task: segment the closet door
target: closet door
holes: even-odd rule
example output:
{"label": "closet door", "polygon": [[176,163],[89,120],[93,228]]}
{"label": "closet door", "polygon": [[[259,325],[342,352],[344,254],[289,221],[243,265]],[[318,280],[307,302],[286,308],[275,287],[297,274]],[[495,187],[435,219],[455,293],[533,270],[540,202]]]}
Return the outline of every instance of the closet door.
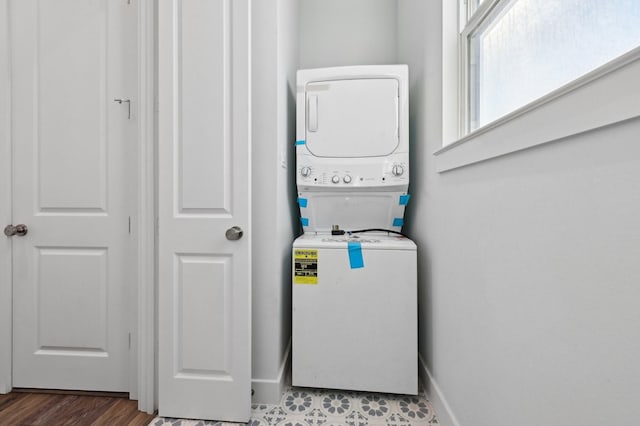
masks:
{"label": "closet door", "polygon": [[136,142],[136,118],[128,112],[137,90],[137,8],[124,2],[105,0],[12,0],[10,20],[12,65],[13,225],[26,224],[27,234],[18,231],[11,238],[13,253],[13,387],[114,391],[129,391],[130,306],[132,279],[131,250],[133,243],[128,218],[133,215],[130,190],[131,151]]}
{"label": "closet door", "polygon": [[251,304],[250,155],[249,0],[160,0],[159,5],[159,354],[159,413],[163,416],[247,422],[250,416],[251,336]]}

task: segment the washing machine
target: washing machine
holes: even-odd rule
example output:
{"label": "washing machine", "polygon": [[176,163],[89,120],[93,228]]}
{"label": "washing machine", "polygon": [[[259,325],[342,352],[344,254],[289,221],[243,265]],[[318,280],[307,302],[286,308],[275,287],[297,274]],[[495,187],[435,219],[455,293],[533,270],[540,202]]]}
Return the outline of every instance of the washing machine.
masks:
{"label": "washing machine", "polygon": [[301,386],[405,394],[417,394],[417,333],[416,244],[403,236],[367,234],[347,236],[313,235],[306,234],[295,240],[293,247],[293,304],[292,341],[293,385]]}
{"label": "washing machine", "polygon": [[402,233],[405,207],[409,203],[408,70],[405,65],[384,65],[328,68],[298,71],[297,106],[296,179],[303,235],[294,241],[292,251],[292,385],[299,386],[407,394],[417,394],[417,246]]}

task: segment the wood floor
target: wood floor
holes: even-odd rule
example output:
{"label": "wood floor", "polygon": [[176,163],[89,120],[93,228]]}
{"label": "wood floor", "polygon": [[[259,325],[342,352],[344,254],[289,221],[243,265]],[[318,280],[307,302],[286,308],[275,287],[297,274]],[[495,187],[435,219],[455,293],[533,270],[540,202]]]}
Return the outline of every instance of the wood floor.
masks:
{"label": "wood floor", "polygon": [[137,410],[137,401],[133,401],[126,398],[110,396],[82,395],[13,392],[8,394],[0,395],[0,426],[70,425],[83,426],[121,425],[140,426],[149,424],[154,416]]}

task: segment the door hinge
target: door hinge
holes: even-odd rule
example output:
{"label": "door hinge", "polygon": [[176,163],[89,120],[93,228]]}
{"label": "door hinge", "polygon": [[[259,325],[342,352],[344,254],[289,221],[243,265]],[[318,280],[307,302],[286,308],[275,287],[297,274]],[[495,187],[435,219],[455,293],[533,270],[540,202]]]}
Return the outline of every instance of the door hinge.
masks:
{"label": "door hinge", "polygon": [[128,233],[131,234],[131,218],[129,215],[128,220]]}
{"label": "door hinge", "polygon": [[131,332],[128,332],[128,348],[130,351],[131,347]]}

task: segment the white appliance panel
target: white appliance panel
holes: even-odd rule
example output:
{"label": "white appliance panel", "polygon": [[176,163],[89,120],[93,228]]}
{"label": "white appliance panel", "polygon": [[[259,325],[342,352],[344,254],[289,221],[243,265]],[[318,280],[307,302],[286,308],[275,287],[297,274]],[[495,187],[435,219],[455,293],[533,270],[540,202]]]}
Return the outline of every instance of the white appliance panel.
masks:
{"label": "white appliance panel", "polygon": [[324,159],[320,161],[315,157],[308,155],[299,155],[297,165],[297,186],[314,187],[318,190],[334,190],[338,188],[350,188],[357,191],[377,189],[384,191],[407,190],[409,182],[409,171],[408,156],[405,152],[384,157],[342,158]]}
{"label": "white appliance panel", "polygon": [[292,382],[294,386],[316,387],[407,394],[417,394],[417,322],[416,245],[408,239],[363,234],[361,244],[364,267],[351,269],[346,241],[318,236],[303,235],[294,242],[294,275],[295,273],[295,249],[317,250],[317,284],[296,284],[294,279],[292,294],[293,314]]}
{"label": "white appliance panel", "polygon": [[307,122],[306,140],[307,148],[314,156],[340,158],[378,157],[391,155],[399,145],[399,82],[393,78],[361,78],[307,83],[306,88]]}
{"label": "white appliance panel", "polygon": [[402,227],[405,207],[400,201],[406,196],[406,192],[362,192],[356,193],[349,191],[338,192],[318,191],[308,192],[302,190],[299,194],[299,200],[303,231],[322,232],[330,232],[333,225],[338,225],[340,229],[349,231],[361,229],[380,228],[400,231]]}

